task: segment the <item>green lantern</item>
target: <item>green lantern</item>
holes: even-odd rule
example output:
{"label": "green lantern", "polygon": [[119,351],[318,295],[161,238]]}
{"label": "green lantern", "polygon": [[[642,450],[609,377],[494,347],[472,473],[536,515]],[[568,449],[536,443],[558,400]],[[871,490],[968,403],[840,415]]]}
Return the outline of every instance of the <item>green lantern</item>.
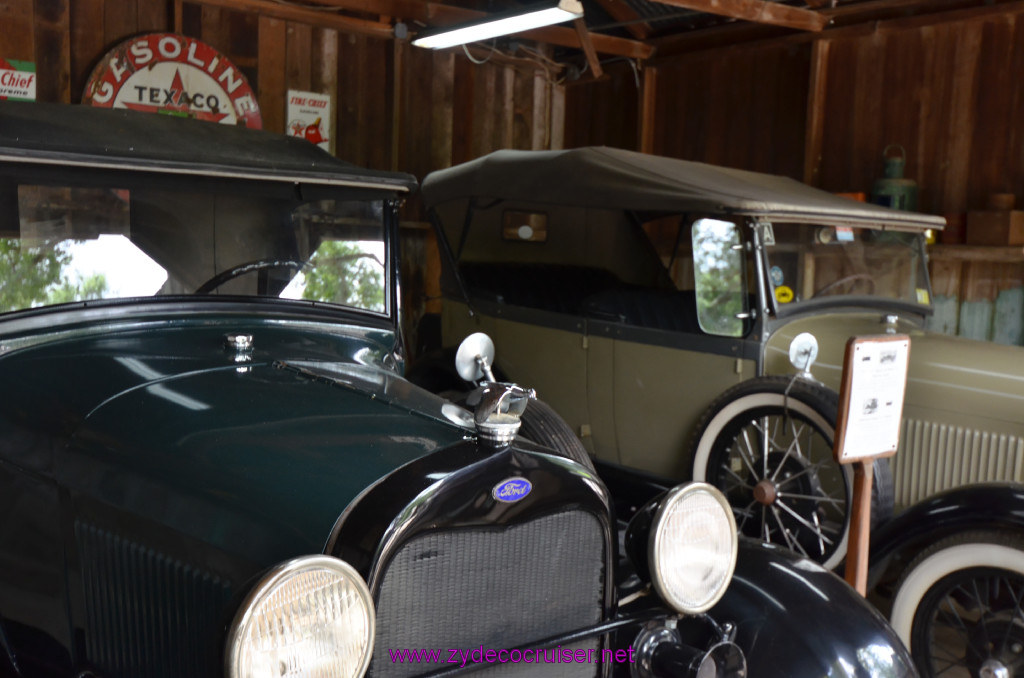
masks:
{"label": "green lantern", "polygon": [[[903,177],[906,161],[906,152],[901,145],[894,144],[886,147],[882,154],[885,164],[883,177],[876,180],[873,187],[871,199],[873,203],[905,211],[917,211],[917,185],[915,181]],[[891,148],[898,150],[899,155],[890,155]]]}

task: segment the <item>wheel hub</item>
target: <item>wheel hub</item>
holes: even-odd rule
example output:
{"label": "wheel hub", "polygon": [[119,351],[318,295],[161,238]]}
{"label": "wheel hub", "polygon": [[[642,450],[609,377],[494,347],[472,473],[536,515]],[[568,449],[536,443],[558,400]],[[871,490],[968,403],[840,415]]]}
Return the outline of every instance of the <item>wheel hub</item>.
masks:
{"label": "wheel hub", "polygon": [[1010,678],[1024,676],[1024,630],[1019,623],[1007,620],[992,620],[991,618],[975,625],[971,634],[968,652],[968,664],[977,669],[971,673],[981,678]]}
{"label": "wheel hub", "polygon": [[778,495],[777,489],[775,485],[772,481],[766,479],[758,482],[753,491],[754,499],[759,503],[765,506],[770,506],[776,502]]}

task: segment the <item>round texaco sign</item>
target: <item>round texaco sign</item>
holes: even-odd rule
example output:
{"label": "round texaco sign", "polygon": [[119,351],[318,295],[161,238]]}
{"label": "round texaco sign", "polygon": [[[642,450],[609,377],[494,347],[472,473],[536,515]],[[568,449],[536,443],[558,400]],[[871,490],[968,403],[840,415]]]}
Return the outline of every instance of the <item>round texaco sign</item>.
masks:
{"label": "round texaco sign", "polygon": [[242,124],[251,128],[261,128],[262,122],[256,97],[243,73],[223,55],[204,43],[182,35],[163,33],[153,33],[134,37],[120,44],[105,55],[90,76],[83,95],[83,103],[100,107],[121,108],[177,115],[230,124]]}

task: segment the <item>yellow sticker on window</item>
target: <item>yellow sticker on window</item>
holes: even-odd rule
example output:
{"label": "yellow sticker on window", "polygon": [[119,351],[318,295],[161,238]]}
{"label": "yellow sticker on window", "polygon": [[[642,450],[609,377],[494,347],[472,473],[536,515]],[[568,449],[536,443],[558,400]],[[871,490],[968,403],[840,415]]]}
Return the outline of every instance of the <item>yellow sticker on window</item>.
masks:
{"label": "yellow sticker on window", "polygon": [[790,303],[794,298],[794,292],[789,286],[783,285],[775,287],[775,297],[778,302],[783,304]]}
{"label": "yellow sticker on window", "polygon": [[916,294],[918,303],[925,305],[930,304],[930,296],[928,290],[924,288],[916,288]]}

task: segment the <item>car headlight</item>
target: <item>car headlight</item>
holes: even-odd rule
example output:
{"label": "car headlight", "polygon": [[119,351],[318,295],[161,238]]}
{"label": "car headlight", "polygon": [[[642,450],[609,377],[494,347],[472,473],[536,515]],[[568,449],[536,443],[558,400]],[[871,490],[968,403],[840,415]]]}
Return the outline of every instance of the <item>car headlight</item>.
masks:
{"label": "car headlight", "polygon": [[228,635],[227,672],[228,678],[264,678],[287,676],[306,676],[316,678],[358,678],[364,674],[372,653],[375,625],[373,604],[368,588],[356,570],[346,562],[327,555],[304,556],[278,565],[259,581],[240,608]]}
{"label": "car headlight", "polygon": [[678,486],[667,493],[654,516],[648,540],[648,560],[653,585],[663,600],[679,612],[690,614],[704,612],[715,604],[725,592],[734,571],[738,549],[737,528],[730,506],[720,491],[705,483],[692,483]]}

